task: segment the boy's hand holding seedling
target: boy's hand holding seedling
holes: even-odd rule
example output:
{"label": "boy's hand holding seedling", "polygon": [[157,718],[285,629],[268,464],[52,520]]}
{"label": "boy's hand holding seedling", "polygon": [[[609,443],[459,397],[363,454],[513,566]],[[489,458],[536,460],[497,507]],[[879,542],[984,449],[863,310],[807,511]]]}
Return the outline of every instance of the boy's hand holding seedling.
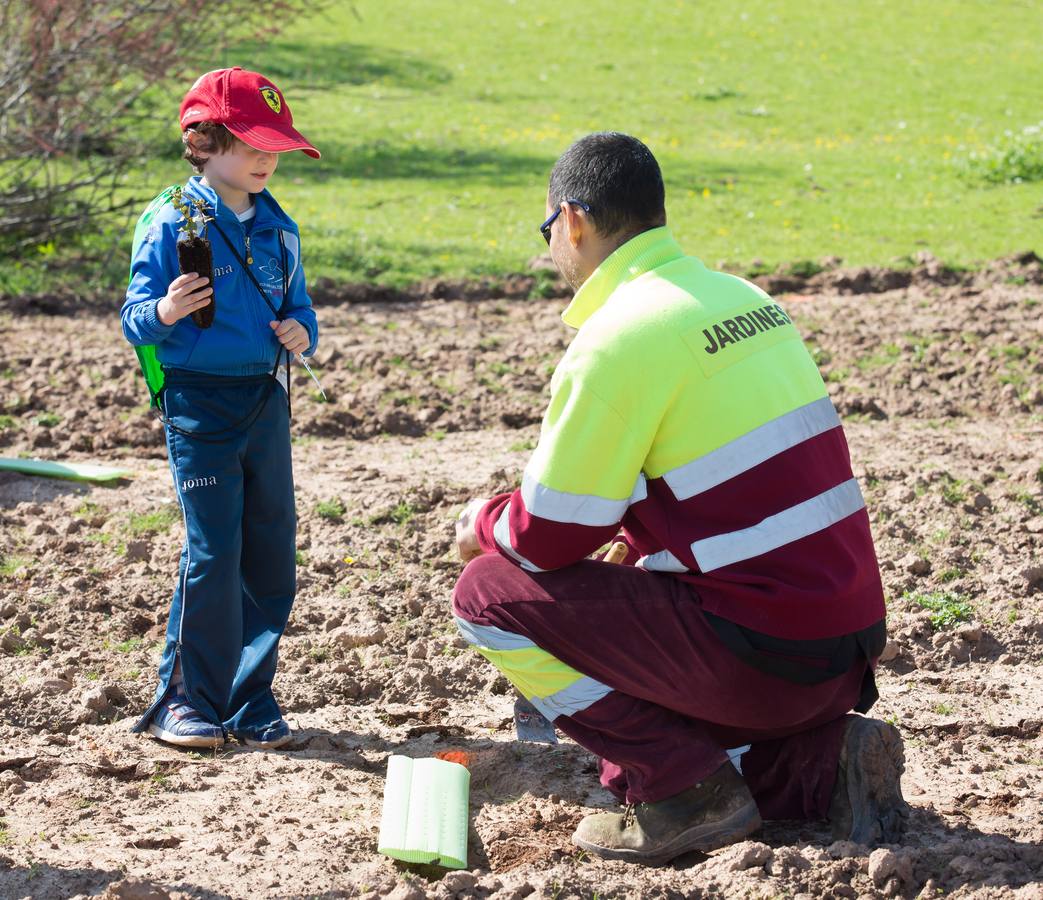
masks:
{"label": "boy's hand holding seedling", "polygon": [[163,324],[169,326],[174,324],[181,319],[210,304],[213,291],[208,279],[193,272],[181,275],[170,284],[167,293],[157,304],[157,316]]}

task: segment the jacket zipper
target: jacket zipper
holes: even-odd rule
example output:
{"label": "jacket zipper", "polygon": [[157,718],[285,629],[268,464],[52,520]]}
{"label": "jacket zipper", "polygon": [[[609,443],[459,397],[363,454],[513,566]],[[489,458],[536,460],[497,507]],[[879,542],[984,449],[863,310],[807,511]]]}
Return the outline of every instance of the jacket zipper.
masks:
{"label": "jacket zipper", "polygon": [[[237,219],[237,223],[243,236],[244,242],[244,258],[247,266],[251,267],[254,261],[251,248],[251,235],[247,234],[245,225]],[[263,356],[265,349],[263,340],[256,331],[254,335],[257,352]],[[245,289],[249,294],[252,284],[248,282]],[[259,328],[263,328],[266,323],[264,320],[258,323]],[[251,302],[250,309],[256,309],[256,305]],[[258,321],[258,313],[254,312],[255,321]],[[248,275],[243,274],[239,277],[249,279]]]}

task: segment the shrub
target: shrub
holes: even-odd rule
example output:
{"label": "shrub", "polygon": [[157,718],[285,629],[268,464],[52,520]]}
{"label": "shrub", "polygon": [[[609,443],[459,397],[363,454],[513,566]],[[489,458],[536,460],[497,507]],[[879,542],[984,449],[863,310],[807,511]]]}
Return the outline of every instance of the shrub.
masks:
{"label": "shrub", "polygon": [[[288,21],[316,4],[295,0],[277,0],[264,4],[233,0],[217,3],[187,0],[6,0],[0,4],[0,32],[3,36],[0,75],[0,251],[53,246],[57,236],[86,229],[95,219],[123,206],[141,203],[141,197],[117,202],[114,194],[128,168],[141,158],[148,143],[169,132],[176,110],[172,94],[179,96],[188,86],[187,79],[203,72],[227,40],[274,32],[273,23]],[[162,102],[152,96],[163,89]],[[186,83],[173,85],[175,75]],[[161,117],[150,111],[160,106]]]}
{"label": "shrub", "polygon": [[788,274],[795,277],[804,278],[810,278],[824,271],[824,266],[811,260],[803,260],[795,262],[788,267]]}
{"label": "shrub", "polygon": [[973,178],[996,184],[1014,184],[1043,180],[1043,122],[1023,128],[1020,132],[1007,132],[1001,141],[981,152],[972,152],[966,160],[966,172]]}

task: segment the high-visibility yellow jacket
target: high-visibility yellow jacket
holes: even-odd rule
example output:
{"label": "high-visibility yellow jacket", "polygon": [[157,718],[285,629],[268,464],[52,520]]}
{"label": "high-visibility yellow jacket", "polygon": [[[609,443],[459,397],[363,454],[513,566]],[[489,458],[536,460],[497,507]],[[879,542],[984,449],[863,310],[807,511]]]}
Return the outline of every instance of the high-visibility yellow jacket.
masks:
{"label": "high-visibility yellow jacket", "polygon": [[786,312],[758,287],[740,278],[713,270],[683,252],[666,227],[646,231],[614,251],[580,288],[562,318],[579,331],[555,371],[541,435],[518,490],[492,499],[478,517],[477,534],[484,551],[499,552],[533,573],[565,566],[585,558],[622,531],[638,555],[637,566],[692,582],[705,610],[755,630],[783,638],[810,639],[852,633],[884,617],[883,594],[864,501],[853,474],[843,429],[816,366]]}

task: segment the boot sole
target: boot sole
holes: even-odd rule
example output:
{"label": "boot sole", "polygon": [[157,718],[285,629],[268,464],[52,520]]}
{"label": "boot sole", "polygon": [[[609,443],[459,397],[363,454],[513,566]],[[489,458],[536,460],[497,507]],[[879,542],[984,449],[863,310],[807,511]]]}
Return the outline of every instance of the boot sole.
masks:
{"label": "boot sole", "polygon": [[668,843],[654,852],[644,852],[633,850],[602,847],[579,838],[574,834],[572,840],[574,844],[603,858],[619,860],[653,866],[662,865],[683,854],[696,851],[705,853],[742,840],[761,827],[762,821],[755,803],[752,801],[726,819],[707,825],[702,825],[683,832]]}
{"label": "boot sole", "polygon": [[148,733],[163,742],[180,747],[212,749],[222,746],[225,742],[224,737],[210,737],[178,735],[167,731],[153,722],[147,726]]}
{"label": "boot sole", "polygon": [[861,718],[852,723],[845,737],[845,771],[848,803],[851,811],[850,828],[844,823],[834,823],[832,832],[833,840],[846,840],[868,846],[880,843],[896,843],[900,841],[910,814],[910,809],[901,792],[901,776],[904,771],[904,747],[898,730],[887,723],[875,719]]}

